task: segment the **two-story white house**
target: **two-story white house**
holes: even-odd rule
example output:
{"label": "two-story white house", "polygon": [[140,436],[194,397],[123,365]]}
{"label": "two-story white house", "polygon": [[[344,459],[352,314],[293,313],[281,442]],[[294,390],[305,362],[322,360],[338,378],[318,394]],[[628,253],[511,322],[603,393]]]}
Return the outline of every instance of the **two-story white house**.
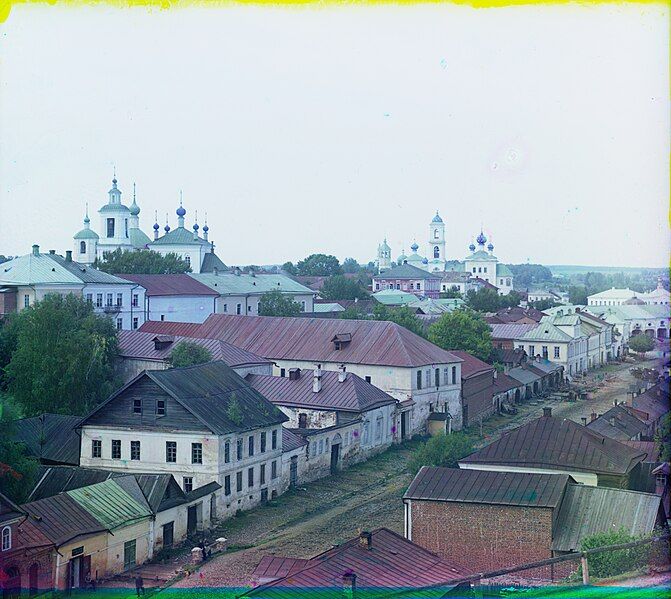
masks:
{"label": "two-story white house", "polygon": [[96,313],[109,316],[118,330],[138,329],[145,320],[144,306],[145,298],[145,290],[141,285],[98,270],[89,265],[79,263],[72,260],[72,252],[67,250],[65,258],[51,250],[47,253],[40,253],[38,245],[33,245],[31,253],[14,259],[0,265],[0,314],[19,312],[44,298],[47,294],[74,295],[84,298],[93,306]]}
{"label": "two-story white house", "polygon": [[222,486],[217,492],[217,514],[221,517],[231,516],[238,510],[247,509],[265,500],[281,487],[282,423],[288,419],[283,413],[223,362],[217,361],[186,368],[144,372],[128,383],[82,420],[80,466],[130,472],[169,473],[175,477],[186,493],[214,481]]}
{"label": "two-story white house", "polygon": [[249,316],[214,314],[201,324],[158,322],[148,322],[141,328],[144,332],[221,340],[273,361],[275,375],[286,376],[293,367],[311,371],[317,367],[327,371],[339,371],[342,367],[382,390],[398,400],[397,417],[394,425],[402,439],[426,430],[427,418],[433,412],[448,412],[451,418],[453,430],[460,430],[462,416],[461,393],[461,359],[397,324],[385,321]]}

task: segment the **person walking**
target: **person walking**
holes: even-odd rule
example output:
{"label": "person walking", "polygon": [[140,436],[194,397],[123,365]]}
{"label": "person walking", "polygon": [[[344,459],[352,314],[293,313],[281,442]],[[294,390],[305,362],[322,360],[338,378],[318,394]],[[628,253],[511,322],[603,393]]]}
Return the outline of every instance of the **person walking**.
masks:
{"label": "person walking", "polygon": [[143,580],[140,574],[138,574],[135,579],[135,582],[137,597],[140,597],[141,593],[144,597],[145,591],[143,581]]}

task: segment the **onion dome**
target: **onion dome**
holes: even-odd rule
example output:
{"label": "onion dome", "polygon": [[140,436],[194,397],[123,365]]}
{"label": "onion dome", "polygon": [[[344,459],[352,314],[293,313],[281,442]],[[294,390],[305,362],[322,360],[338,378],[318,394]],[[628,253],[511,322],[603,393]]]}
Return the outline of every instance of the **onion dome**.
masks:
{"label": "onion dome", "polygon": [[428,260],[426,257],[422,259],[422,264],[428,264]]}
{"label": "onion dome", "polygon": [[415,241],[411,246],[411,251],[412,249],[413,253],[416,253],[419,248],[419,246]]}
{"label": "onion dome", "polygon": [[432,222],[433,223],[443,223],[443,221],[438,212],[439,211],[436,211],[436,215],[433,217]]}
{"label": "onion dome", "polygon": [[87,212],[85,216],[84,221],[83,221],[85,225],[89,225],[90,223],[90,219]]}
{"label": "onion dome", "polygon": [[140,209],[134,198],[133,202],[129,208],[130,214],[133,216],[138,216],[140,212]]}
{"label": "onion dome", "polygon": [[153,229],[156,231],[158,231],[160,227],[158,223],[156,221],[153,226]]}
{"label": "onion dome", "polygon": [[206,223],[203,227],[203,232],[207,233],[209,231],[209,227]]}
{"label": "onion dome", "polygon": [[476,248],[475,244],[473,243],[472,242],[469,246],[469,250],[472,252],[475,252]]}
{"label": "onion dome", "polygon": [[170,231],[170,227],[168,223],[166,223],[166,225],[164,226],[164,230],[167,234]]}
{"label": "onion dome", "polygon": [[491,253],[494,249],[494,245],[490,242],[487,247],[487,248]]}
{"label": "onion dome", "polygon": [[487,239],[483,232],[481,231],[476,240],[479,245],[484,245],[487,241]]}
{"label": "onion dome", "polygon": [[199,230],[199,226],[198,223],[194,223],[192,229],[193,227],[194,232],[197,232]]}
{"label": "onion dome", "polygon": [[186,212],[181,203],[180,202],[180,206],[176,211],[176,213],[178,217],[182,218],[185,216]]}

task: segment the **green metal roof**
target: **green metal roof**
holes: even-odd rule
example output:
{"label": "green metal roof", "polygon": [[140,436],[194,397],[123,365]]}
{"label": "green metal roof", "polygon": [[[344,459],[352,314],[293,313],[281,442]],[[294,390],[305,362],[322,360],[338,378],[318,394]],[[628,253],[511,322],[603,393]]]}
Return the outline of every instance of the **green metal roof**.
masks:
{"label": "green metal roof", "polygon": [[483,250],[479,250],[468,256],[463,260],[468,261],[497,261],[498,259],[493,255]]}
{"label": "green metal roof", "polygon": [[51,259],[49,254],[43,254],[35,255],[31,253],[11,260],[0,265],[0,284],[5,285],[57,284],[68,285],[81,285],[83,281]]}
{"label": "green metal roof", "polygon": [[210,243],[199,237],[194,239],[194,233],[183,227],[177,227],[156,240],[150,242],[149,246],[162,245],[210,245]]}
{"label": "green metal roof", "polygon": [[374,276],[373,279],[406,279],[410,280],[423,279],[442,279],[442,274],[431,273],[425,270],[406,263],[401,265],[395,266],[379,274]]}
{"label": "green metal roof", "polygon": [[146,245],[151,243],[151,239],[139,228],[129,228],[129,239],[134,248],[139,249],[144,249]]}
{"label": "green metal roof", "polygon": [[380,303],[387,305],[393,305],[408,304],[417,300],[418,298],[414,294],[398,290],[390,289],[386,289],[375,293],[371,296]]}
{"label": "green metal roof", "polygon": [[304,294],[313,295],[314,291],[283,275],[267,274],[261,274],[254,276],[247,274],[235,274],[226,272],[216,275],[212,273],[189,273],[192,278],[216,291],[222,295],[262,294],[266,292],[276,290],[286,293]]}
{"label": "green metal roof", "polygon": [[573,337],[561,330],[550,321],[541,321],[537,327],[529,331],[520,337],[519,339],[526,341],[566,342],[571,341]]}
{"label": "green metal roof", "polygon": [[140,504],[114,480],[107,480],[100,483],[66,492],[75,501],[102,524],[112,530],[128,525],[136,521],[151,517],[152,513],[148,507]]}
{"label": "green metal roof", "polygon": [[344,311],[344,308],[338,303],[315,303],[313,306],[313,312],[318,313],[323,313]]}
{"label": "green metal roof", "polygon": [[511,270],[504,264],[498,263],[497,266],[497,276],[500,277],[512,277],[514,276]]}
{"label": "green metal roof", "polygon": [[99,235],[89,228],[85,228],[75,234],[74,239],[99,239]]}
{"label": "green metal roof", "polygon": [[130,216],[130,209],[126,206],[122,204],[105,204],[99,209],[98,213],[115,212],[121,212],[126,213]]}

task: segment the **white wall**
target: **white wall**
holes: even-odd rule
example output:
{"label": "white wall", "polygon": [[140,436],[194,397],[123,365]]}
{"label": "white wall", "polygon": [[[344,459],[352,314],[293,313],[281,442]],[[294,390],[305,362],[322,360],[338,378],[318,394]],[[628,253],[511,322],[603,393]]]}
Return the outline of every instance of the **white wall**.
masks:
{"label": "white wall", "polygon": [[155,321],[184,322],[202,323],[209,315],[214,313],[216,308],[216,296],[152,296],[147,298],[147,304],[148,320]]}

